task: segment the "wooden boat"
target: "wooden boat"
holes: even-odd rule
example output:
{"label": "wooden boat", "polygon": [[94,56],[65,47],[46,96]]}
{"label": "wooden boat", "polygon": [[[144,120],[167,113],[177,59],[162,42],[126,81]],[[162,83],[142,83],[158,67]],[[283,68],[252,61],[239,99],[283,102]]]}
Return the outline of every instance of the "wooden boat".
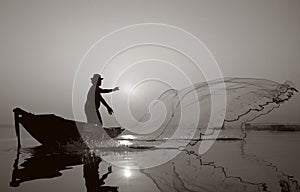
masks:
{"label": "wooden boat", "polygon": [[93,138],[102,139],[106,138],[107,139],[113,138],[121,134],[125,130],[119,127],[104,128],[95,124],[92,124],[70,120],[68,120],[53,114],[44,114],[36,115],[32,113],[29,113],[20,108],[15,108],[13,111],[14,113],[16,134],[18,139],[18,147],[21,147],[20,138],[20,128],[19,123],[23,126],[31,136],[44,146],[55,147],[68,144],[75,141],[80,143],[84,143],[86,139],[84,136],[88,137],[92,136]]}

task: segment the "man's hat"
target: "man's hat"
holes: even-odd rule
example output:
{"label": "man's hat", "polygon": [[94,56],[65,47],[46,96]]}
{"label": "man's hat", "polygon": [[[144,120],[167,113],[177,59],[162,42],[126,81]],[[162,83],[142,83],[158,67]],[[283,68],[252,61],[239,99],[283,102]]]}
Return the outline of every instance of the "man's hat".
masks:
{"label": "man's hat", "polygon": [[91,79],[92,82],[96,82],[100,79],[101,80],[105,78],[102,78],[100,74],[94,74],[92,78]]}

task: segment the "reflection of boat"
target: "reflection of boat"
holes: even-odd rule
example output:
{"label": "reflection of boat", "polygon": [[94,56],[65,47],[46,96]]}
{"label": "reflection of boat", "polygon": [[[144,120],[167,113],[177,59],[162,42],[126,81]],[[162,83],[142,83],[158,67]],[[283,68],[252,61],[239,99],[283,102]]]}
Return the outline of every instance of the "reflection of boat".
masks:
{"label": "reflection of boat", "polygon": [[117,136],[125,130],[119,127],[105,128],[103,130],[102,126],[69,120],[60,117],[53,114],[48,114],[36,115],[25,111],[19,108],[15,108],[13,111],[15,116],[15,124],[16,132],[18,139],[18,145],[20,148],[20,137],[19,122],[30,134],[30,135],[43,145],[52,147],[55,146],[64,145],[68,143],[76,141],[76,142],[83,143],[84,139],[82,137],[86,132],[91,136],[99,138],[113,138]]}
{"label": "reflection of boat", "polygon": [[19,165],[20,149],[18,149],[18,153],[13,166],[12,178],[10,184],[11,187],[18,187],[22,183],[35,180],[42,179],[47,179],[54,178],[62,176],[61,171],[69,169],[77,165],[83,165],[83,177],[84,177],[87,190],[91,192],[94,191],[112,191],[110,192],[119,191],[117,186],[105,186],[105,180],[112,171],[111,167],[108,168],[108,172],[104,174],[100,178],[99,171],[99,166],[102,160],[101,158],[89,152],[89,150],[83,150],[77,153],[70,153],[59,151],[55,151],[46,149],[42,146],[38,147],[27,149],[31,157],[27,159]]}
{"label": "reflection of boat", "polygon": [[20,165],[21,168],[19,168],[19,163],[20,150],[18,150],[17,157],[14,163],[11,183],[9,184],[13,187],[18,187],[21,183],[38,179],[49,178],[53,178],[61,176],[63,174],[59,172],[71,168],[69,167],[82,164],[81,156],[72,156],[65,154],[61,153],[56,153],[48,152],[42,147],[38,147],[30,149],[30,153],[32,156]]}

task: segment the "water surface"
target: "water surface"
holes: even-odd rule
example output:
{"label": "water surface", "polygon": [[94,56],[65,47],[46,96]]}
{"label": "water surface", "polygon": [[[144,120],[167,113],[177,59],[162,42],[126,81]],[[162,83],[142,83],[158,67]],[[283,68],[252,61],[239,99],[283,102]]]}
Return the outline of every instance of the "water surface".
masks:
{"label": "water surface", "polygon": [[[13,128],[1,128],[0,147],[1,191],[52,191],[129,191],[161,192],[174,191],[299,191],[300,169],[299,165],[300,157],[298,150],[300,143],[300,132],[248,131],[246,140],[228,141],[217,141],[209,151],[201,157],[191,149],[182,151],[177,157],[162,165],[144,170],[136,170],[128,168],[122,168],[111,165],[92,153],[82,156],[75,153],[63,153],[45,150],[26,133],[22,132],[22,142],[23,146],[18,156],[15,137]],[[124,163],[130,163],[130,159],[123,159]],[[118,155],[118,153],[112,153],[111,154]]]}

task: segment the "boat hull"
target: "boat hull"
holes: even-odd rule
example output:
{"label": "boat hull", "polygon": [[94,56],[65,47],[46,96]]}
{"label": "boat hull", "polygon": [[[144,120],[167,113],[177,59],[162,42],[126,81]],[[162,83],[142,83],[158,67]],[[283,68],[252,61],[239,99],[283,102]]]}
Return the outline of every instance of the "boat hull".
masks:
{"label": "boat hull", "polygon": [[15,114],[15,123],[16,131],[19,141],[20,137],[19,124],[21,124],[31,136],[44,146],[55,146],[65,145],[71,143],[75,141],[83,144],[87,137],[92,136],[101,139],[107,138],[107,139],[116,137],[125,130],[119,127],[105,128],[92,124],[70,120],[68,120],[53,114],[45,114],[37,115],[27,112],[19,108],[13,110]]}

